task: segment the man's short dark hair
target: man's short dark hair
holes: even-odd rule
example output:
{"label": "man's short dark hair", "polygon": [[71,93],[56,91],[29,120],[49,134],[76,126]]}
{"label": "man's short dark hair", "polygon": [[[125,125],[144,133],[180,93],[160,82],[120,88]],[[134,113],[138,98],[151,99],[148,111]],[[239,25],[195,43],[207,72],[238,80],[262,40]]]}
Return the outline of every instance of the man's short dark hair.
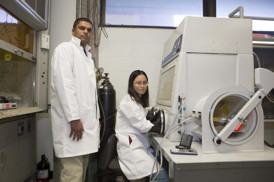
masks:
{"label": "man's short dark hair", "polygon": [[79,18],[75,20],[73,26],[73,28],[74,30],[79,23],[81,21],[90,22],[88,23],[93,24],[91,20],[87,18],[83,17]]}

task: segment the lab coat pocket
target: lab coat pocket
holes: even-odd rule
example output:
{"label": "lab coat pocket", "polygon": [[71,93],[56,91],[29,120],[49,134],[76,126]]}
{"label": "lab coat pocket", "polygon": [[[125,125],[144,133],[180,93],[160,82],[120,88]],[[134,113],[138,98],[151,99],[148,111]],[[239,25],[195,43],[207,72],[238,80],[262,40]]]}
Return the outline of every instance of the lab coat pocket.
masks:
{"label": "lab coat pocket", "polygon": [[117,146],[117,150],[120,160],[125,161],[131,161],[129,160],[133,159],[132,151],[129,144],[128,137],[124,136],[120,136],[119,138],[118,136]]}
{"label": "lab coat pocket", "polygon": [[138,155],[142,156],[142,154],[146,154],[146,149],[144,145],[139,139],[138,137],[133,135],[134,136],[129,136],[131,137],[131,141],[130,148],[133,153],[133,155],[140,156]]}
{"label": "lab coat pocket", "polygon": [[84,125],[87,125],[88,123],[88,126],[92,126],[89,124],[94,123],[95,118],[94,115],[95,117],[94,109],[90,106],[83,106],[81,107],[80,108],[80,116],[81,114],[80,118]]}
{"label": "lab coat pocket", "polygon": [[84,106],[80,106],[80,116],[82,120],[82,117],[85,117],[88,112],[89,109],[88,106],[86,106],[82,105]]}

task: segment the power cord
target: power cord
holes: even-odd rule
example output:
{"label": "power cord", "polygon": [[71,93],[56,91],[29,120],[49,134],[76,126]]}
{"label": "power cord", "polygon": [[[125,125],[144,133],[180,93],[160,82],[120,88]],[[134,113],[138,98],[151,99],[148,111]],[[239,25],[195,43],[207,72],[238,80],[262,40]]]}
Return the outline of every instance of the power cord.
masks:
{"label": "power cord", "polygon": [[[163,158],[161,157],[163,157],[162,152],[160,149],[160,147],[164,140],[170,132],[178,129],[182,127],[182,125],[189,123],[190,120],[194,118],[195,117],[190,117],[186,119],[174,126],[169,128],[166,133],[161,140],[157,146],[155,152],[155,157],[153,167],[151,173],[152,175],[153,174],[153,169],[154,171],[155,166],[157,167],[157,171],[156,175],[152,178],[152,176],[151,174],[149,182],[154,182],[157,178],[159,174],[162,167],[163,162]],[[158,165],[156,165],[157,163],[158,153],[160,156],[160,164]],[[179,118],[180,117],[176,117],[175,116],[174,121]]]}
{"label": "power cord", "polygon": [[[162,165],[163,161],[162,156],[162,151],[161,151],[159,146],[161,146],[161,143],[162,145],[164,139],[166,138],[170,131],[172,131],[176,129],[179,129],[181,127],[181,123],[179,124],[174,127],[169,128],[168,130],[157,146],[155,151],[155,155],[154,162],[152,169],[151,174],[153,174],[153,171],[156,165],[157,169],[157,171],[156,175],[155,175],[152,180],[152,175],[150,176],[150,180],[148,181],[153,182],[157,179],[157,178],[160,172]],[[160,163],[158,166],[157,162],[158,154],[160,154]]]}

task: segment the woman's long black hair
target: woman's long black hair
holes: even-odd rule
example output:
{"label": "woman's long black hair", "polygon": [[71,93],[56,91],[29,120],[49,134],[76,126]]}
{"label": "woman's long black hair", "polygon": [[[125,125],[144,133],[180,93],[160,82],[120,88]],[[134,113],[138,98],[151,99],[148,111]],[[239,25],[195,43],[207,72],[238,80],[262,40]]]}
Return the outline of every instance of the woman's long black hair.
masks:
{"label": "woman's long black hair", "polygon": [[140,104],[144,107],[148,107],[149,105],[149,90],[147,86],[147,90],[141,97],[141,98],[139,97],[137,93],[134,89],[134,85],[133,84],[135,83],[133,83],[136,77],[140,75],[144,75],[146,78],[148,82],[148,78],[145,72],[141,70],[136,70],[132,72],[129,78],[128,87],[128,93],[136,102]]}

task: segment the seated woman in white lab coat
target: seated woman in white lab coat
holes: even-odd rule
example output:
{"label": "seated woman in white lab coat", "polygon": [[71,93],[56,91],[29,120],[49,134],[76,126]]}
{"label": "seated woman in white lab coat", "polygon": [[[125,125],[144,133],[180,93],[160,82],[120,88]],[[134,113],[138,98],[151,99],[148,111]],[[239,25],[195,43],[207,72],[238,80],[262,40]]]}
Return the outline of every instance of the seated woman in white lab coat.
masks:
{"label": "seated woman in white lab coat", "polygon": [[[117,112],[117,116],[115,129],[117,140],[117,148],[119,163],[124,174],[130,180],[137,180],[146,177],[151,177],[152,180],[157,173],[157,167],[153,167],[155,159],[153,153],[155,153],[149,142],[148,137],[148,132],[155,130],[156,124],[155,125],[150,121],[146,119],[146,112],[145,108],[149,106],[148,78],[145,72],[140,70],[136,70],[131,73],[129,78],[128,87],[128,93],[122,100],[120,104]],[[168,181],[168,176],[166,170],[163,168],[161,168],[156,180],[160,182]]]}

